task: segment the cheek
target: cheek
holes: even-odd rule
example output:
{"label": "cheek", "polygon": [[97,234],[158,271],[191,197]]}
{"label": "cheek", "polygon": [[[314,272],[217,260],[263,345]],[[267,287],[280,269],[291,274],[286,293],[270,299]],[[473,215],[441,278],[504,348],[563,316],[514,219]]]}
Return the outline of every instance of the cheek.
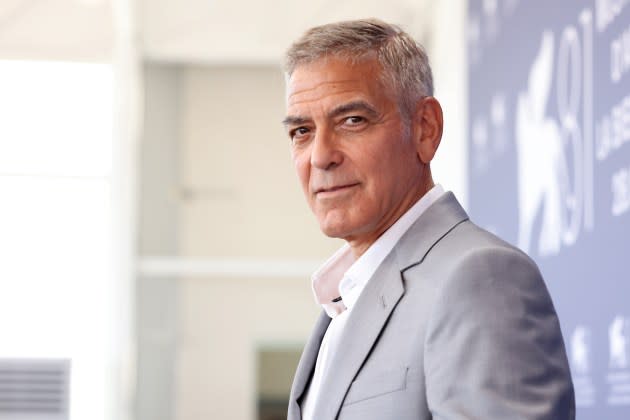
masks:
{"label": "cheek", "polygon": [[292,152],[292,157],[295,170],[299,180],[301,186],[304,192],[308,196],[308,189],[310,174],[310,160],[306,154],[300,153]]}
{"label": "cheek", "polygon": [[411,164],[402,159],[400,155],[394,158],[386,152],[380,155],[381,158],[371,167],[371,172],[370,181],[367,185],[366,194],[365,198],[370,201],[365,205],[368,205],[371,211],[380,212],[392,205],[392,201],[396,201],[410,187],[408,179],[408,173],[402,168],[407,167]]}

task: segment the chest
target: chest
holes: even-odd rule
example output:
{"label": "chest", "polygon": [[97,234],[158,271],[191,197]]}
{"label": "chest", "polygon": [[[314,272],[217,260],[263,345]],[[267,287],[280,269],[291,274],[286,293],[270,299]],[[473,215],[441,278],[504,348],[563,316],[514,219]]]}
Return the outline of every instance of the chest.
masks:
{"label": "chest", "polygon": [[426,400],[426,387],[424,375],[424,339],[430,312],[432,306],[431,291],[411,288],[401,299],[384,326],[348,390],[343,402],[338,418],[347,420],[358,419],[431,419]]}

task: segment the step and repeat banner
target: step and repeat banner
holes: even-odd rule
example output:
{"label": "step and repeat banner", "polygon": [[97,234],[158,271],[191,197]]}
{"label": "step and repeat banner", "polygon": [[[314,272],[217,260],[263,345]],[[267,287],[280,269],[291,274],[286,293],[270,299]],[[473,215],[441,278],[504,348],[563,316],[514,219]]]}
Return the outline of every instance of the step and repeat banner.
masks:
{"label": "step and repeat banner", "polygon": [[630,0],[469,0],[468,22],[469,82],[469,206],[473,220],[524,250],[536,260],[542,271],[560,317],[576,390],[577,416],[579,420],[630,420]]}

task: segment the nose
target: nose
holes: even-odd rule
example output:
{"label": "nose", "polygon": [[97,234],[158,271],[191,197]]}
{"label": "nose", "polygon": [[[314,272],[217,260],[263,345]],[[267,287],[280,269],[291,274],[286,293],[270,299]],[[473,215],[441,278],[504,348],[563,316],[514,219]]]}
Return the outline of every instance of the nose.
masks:
{"label": "nose", "polygon": [[330,170],[340,165],[343,161],[343,153],[339,150],[337,142],[335,140],[334,135],[323,130],[319,130],[316,134],[312,144],[311,155],[311,166],[324,170]]}

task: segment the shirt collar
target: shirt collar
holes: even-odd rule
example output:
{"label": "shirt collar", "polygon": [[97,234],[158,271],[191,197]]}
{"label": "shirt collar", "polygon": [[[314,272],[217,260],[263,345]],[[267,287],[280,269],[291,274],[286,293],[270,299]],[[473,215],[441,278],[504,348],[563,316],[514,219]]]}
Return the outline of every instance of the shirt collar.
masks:
{"label": "shirt collar", "polygon": [[[312,286],[316,301],[321,304],[328,315],[333,318],[346,309],[351,310],[368,281],[399,240],[421,214],[443,194],[444,190],[438,183],[422,197],[385,232],[356,260],[347,242],[327,260],[312,276]],[[337,297],[341,297],[341,301],[333,302]]]}

